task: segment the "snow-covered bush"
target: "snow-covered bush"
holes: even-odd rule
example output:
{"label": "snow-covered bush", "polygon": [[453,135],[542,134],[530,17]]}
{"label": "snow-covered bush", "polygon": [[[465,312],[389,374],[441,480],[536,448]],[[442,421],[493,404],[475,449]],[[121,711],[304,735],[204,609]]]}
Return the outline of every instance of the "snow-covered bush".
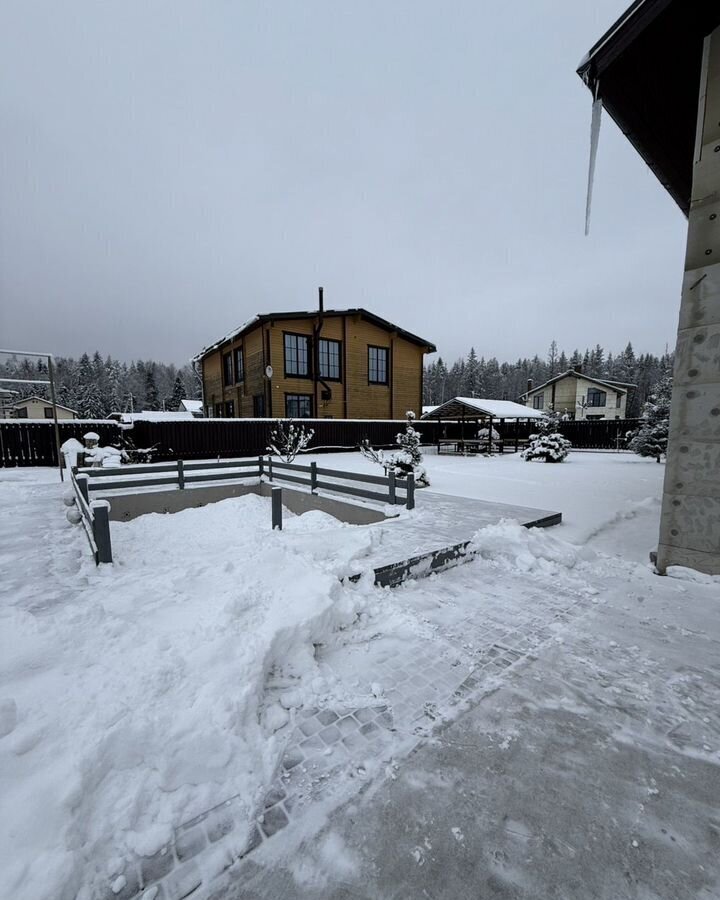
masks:
{"label": "snow-covered bush", "polygon": [[563,462],[572,447],[572,443],[556,430],[559,417],[557,413],[551,413],[539,421],[538,433],[530,435],[530,444],[521,454],[526,461],[539,460],[549,463]]}
{"label": "snow-covered bush", "polygon": [[[488,446],[489,439],[490,435],[488,426],[484,426],[479,429],[477,433],[477,438],[480,442],[480,452],[483,452]],[[493,427],[491,438],[493,451],[499,451],[500,447],[500,433]]]}
{"label": "snow-covered bush", "polygon": [[638,454],[645,457],[654,457],[659,464],[667,451],[671,397],[672,391],[672,378],[671,374],[666,374],[660,380],[644,406],[641,418],[642,424],[636,431],[629,433],[629,449]]}
{"label": "snow-covered bush", "polygon": [[292,421],[286,422],[282,420],[277,420],[271,430],[268,439],[267,452],[280,457],[287,463],[292,463],[298,454],[306,449],[314,435],[314,429],[306,429],[304,425],[295,425]]}
{"label": "snow-covered bush", "polygon": [[421,487],[430,485],[426,470],[422,465],[421,436],[414,428],[412,424],[415,418],[414,412],[408,410],[406,430],[397,434],[396,441],[400,449],[386,454],[381,450],[375,450],[367,439],[359,444],[360,453],[368,459],[384,468],[386,475],[392,472],[399,477],[405,477],[412,472],[414,476],[416,485]]}

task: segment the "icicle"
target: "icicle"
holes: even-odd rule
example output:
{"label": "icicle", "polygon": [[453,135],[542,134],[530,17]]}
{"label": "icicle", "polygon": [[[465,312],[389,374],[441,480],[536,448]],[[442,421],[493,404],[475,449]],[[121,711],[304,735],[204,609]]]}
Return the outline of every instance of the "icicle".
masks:
{"label": "icicle", "polygon": [[595,86],[594,99],[592,107],[590,151],[586,204],[585,227],[585,236],[589,234],[590,221],[592,197],[597,151],[601,121],[602,101],[598,94],[599,83],[596,82]]}

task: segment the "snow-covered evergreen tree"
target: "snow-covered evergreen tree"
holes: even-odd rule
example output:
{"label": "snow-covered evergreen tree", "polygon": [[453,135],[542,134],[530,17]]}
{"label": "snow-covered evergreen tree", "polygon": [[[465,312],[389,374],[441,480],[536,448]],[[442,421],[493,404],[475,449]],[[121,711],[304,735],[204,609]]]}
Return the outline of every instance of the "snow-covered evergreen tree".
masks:
{"label": "snow-covered evergreen tree", "polygon": [[641,418],[642,422],[640,427],[632,436],[628,445],[631,450],[644,457],[653,457],[659,463],[667,451],[670,410],[672,390],[672,376],[669,372],[660,379],[644,406]]}
{"label": "snow-covered evergreen tree", "polygon": [[158,410],[160,407],[158,390],[155,377],[155,366],[152,364],[146,367],[145,378],[145,398],[144,409],[149,410]]}
{"label": "snow-covered evergreen tree", "polygon": [[557,429],[560,417],[556,412],[551,412],[538,422],[538,433],[530,435],[530,442],[527,448],[521,454],[526,461],[539,460],[549,463],[562,462],[567,456],[572,446],[571,442],[564,437]]}
{"label": "snow-covered evergreen tree", "polygon": [[181,376],[179,373],[175,379],[172,394],[170,400],[166,403],[166,407],[171,410],[175,411],[179,409],[181,401],[187,398],[187,393]]}

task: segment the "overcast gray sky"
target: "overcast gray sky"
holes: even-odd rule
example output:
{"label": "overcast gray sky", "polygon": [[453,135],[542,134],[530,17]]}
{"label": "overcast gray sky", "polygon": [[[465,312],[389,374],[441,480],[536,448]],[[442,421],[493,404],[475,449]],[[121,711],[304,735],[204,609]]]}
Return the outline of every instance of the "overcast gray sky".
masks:
{"label": "overcast gray sky", "polygon": [[631,338],[637,349],[659,351],[674,343],[684,253],[685,219],[608,117],[602,126],[590,238],[583,233],[591,97],[574,72],[581,57],[630,2],[626,0],[526,0],[520,3],[406,0],[302,2],[4,2],[0,16],[0,344],[77,356],[82,350],[180,362],[256,312],[314,308],[318,284],[323,284],[328,308],[363,306],[434,342],[450,360],[474,345],[479,355],[511,359],[544,351],[554,337],[567,351],[598,342],[615,351]]}

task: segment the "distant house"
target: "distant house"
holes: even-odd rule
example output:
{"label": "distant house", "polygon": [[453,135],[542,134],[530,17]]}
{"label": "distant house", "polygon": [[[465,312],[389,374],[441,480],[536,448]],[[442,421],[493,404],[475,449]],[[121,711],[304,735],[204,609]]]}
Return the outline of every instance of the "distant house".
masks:
{"label": "distant house", "polygon": [[539,386],[530,388],[520,399],[527,406],[539,411],[554,411],[573,419],[623,419],[626,414],[628,391],[633,389],[635,385],[619,382],[597,379],[573,369],[557,375]]}
{"label": "distant house", "polygon": [[16,391],[0,388],[0,419],[10,418],[13,413],[12,405],[15,401],[17,395]]}
{"label": "distant house", "polygon": [[203,405],[202,400],[196,400],[184,399],[180,401],[179,408],[179,412],[187,412],[191,413],[193,417],[199,418],[203,416]]}
{"label": "distant house", "polygon": [[377,419],[401,419],[409,409],[419,415],[421,411],[424,355],[436,351],[433,344],[364,309],[324,310],[321,300],[319,309],[309,312],[283,312],[258,315],[239,328],[202,350],[194,360],[201,367],[205,410],[208,417],[259,417]]}
{"label": "distant house", "polygon": [[[44,419],[53,420],[53,404],[49,401],[37,396],[33,396],[13,402],[9,407],[11,418]],[[78,419],[77,411],[60,404],[56,404],[58,420]]]}

